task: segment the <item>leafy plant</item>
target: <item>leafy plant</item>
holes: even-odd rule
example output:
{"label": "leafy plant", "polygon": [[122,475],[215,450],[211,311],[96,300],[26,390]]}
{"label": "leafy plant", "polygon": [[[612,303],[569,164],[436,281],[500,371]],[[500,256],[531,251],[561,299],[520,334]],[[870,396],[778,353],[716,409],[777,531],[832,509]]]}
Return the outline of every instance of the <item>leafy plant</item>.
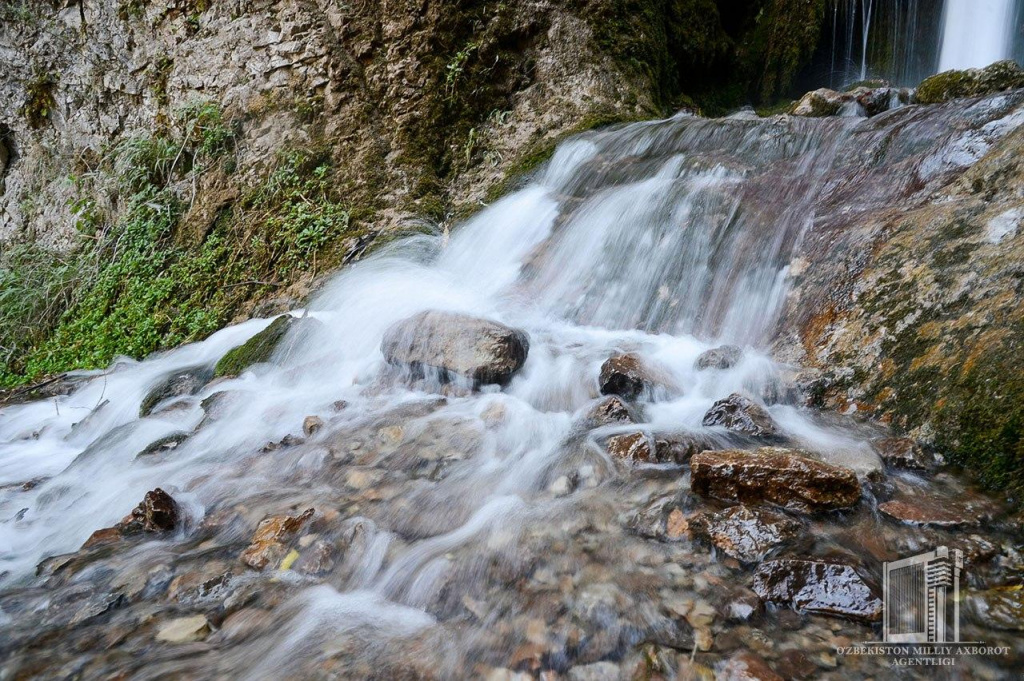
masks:
{"label": "leafy plant", "polygon": [[457,52],[446,66],[445,71],[445,90],[449,97],[453,97],[457,89],[458,84],[468,62],[474,53],[479,49],[479,42],[469,42],[463,49]]}

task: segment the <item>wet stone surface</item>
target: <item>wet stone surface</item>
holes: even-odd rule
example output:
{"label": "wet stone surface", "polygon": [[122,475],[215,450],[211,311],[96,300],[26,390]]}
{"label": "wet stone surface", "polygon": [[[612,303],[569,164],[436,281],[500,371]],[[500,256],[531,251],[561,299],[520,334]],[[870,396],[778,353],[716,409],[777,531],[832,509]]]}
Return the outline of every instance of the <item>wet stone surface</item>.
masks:
{"label": "wet stone surface", "polygon": [[777,434],[777,428],[769,413],[761,406],[745,395],[734,393],[728,397],[715,403],[705,415],[703,421],[704,426],[722,426],[729,430],[756,437],[770,437]]}
{"label": "wet stone surface", "polygon": [[691,460],[692,488],[697,494],[723,500],[747,503],[770,503],[794,510],[812,512],[851,508],[861,501],[861,486],[852,470],[829,464],[780,448],[761,448],[753,451],[733,450],[700,453]]}

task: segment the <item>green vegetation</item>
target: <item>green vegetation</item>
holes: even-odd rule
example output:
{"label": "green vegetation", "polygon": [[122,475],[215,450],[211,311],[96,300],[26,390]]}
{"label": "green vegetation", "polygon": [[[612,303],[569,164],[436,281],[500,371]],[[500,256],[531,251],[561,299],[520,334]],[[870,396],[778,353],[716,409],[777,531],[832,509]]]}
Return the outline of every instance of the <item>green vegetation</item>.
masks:
{"label": "green vegetation", "polygon": [[[117,144],[85,176],[73,178],[82,195],[73,205],[83,235],[96,235],[62,261],[45,252],[24,249],[0,262],[0,282],[6,283],[0,302],[0,321],[3,325],[0,385],[9,386],[70,369],[106,366],[119,353],[140,358],[154,351],[203,338],[228,323],[246,301],[275,290],[320,261],[329,266],[339,261],[341,237],[355,234],[347,208],[332,194],[331,159],[321,151],[293,150],[282,155],[265,180],[236,203],[217,210],[211,224],[197,235],[183,217],[194,214],[192,184],[210,173],[226,173],[234,143],[234,132],[216,106],[199,101],[176,112],[172,131],[130,137]],[[115,207],[107,214],[91,196],[109,194]]]}

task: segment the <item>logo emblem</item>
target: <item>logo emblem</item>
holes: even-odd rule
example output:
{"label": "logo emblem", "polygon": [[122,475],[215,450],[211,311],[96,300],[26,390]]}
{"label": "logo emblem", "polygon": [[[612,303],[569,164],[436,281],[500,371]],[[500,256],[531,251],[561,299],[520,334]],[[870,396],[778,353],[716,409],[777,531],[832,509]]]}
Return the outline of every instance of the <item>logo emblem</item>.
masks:
{"label": "logo emblem", "polygon": [[883,639],[884,643],[959,643],[959,590],[960,574],[963,567],[963,556],[961,550],[939,547],[932,551],[897,561],[883,563]]}

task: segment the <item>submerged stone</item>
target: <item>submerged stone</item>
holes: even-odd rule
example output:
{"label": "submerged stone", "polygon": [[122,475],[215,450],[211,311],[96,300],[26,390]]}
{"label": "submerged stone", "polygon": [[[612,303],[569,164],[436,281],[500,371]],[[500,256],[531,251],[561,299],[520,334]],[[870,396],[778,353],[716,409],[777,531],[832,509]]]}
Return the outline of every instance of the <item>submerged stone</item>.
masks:
{"label": "submerged stone", "polygon": [[169,452],[174,450],[190,437],[191,433],[180,431],[156,440],[136,455],[136,459],[138,459]]}
{"label": "submerged stone", "polygon": [[627,526],[630,531],[637,535],[645,538],[671,542],[691,538],[690,520],[686,515],[676,495],[671,494],[655,498],[640,509],[629,519]]}
{"label": "submerged stone", "polygon": [[833,616],[866,623],[876,622],[881,619],[882,603],[880,599],[854,568],[848,565],[809,560],[773,560],[758,565],[751,588],[765,602],[790,608],[801,613]]}
{"label": "submerged stone", "polygon": [[211,632],[209,623],[203,614],[189,617],[174,619],[159,626],[156,635],[158,641],[170,643],[182,643],[198,641],[204,639]]}
{"label": "submerged stone", "polygon": [[716,369],[723,370],[731,368],[736,365],[742,360],[743,352],[739,346],[733,345],[724,345],[706,351],[700,354],[695,362],[695,368],[699,370]]}
{"label": "submerged stone", "polygon": [[1019,586],[1011,586],[986,590],[968,594],[966,600],[967,608],[975,622],[981,626],[994,628],[1006,631],[1024,631],[1024,590]]}
{"label": "submerged stone", "polygon": [[979,521],[978,516],[971,517],[967,515],[967,511],[955,505],[942,503],[930,499],[913,499],[889,501],[878,506],[879,511],[890,518],[909,525],[933,527],[950,529],[959,528],[970,525],[976,525]]}
{"label": "submerged stone", "polygon": [[801,523],[782,514],[760,509],[753,509],[740,505],[706,517],[701,524],[702,534],[706,535],[712,544],[727,555],[745,562],[758,562],[774,549],[796,537],[802,527]]}
{"label": "submerged stone", "polygon": [[193,395],[199,392],[204,385],[212,378],[213,372],[207,367],[196,367],[171,374],[154,387],[141,402],[139,414],[140,418],[150,415],[159,404],[171,398]]}
{"label": "submerged stone", "polygon": [[829,511],[853,507],[860,501],[861,489],[855,473],[849,469],[825,463],[779,448],[762,448],[756,451],[734,450],[702,452],[691,459],[691,489],[697,494],[725,500],[746,503],[769,502],[789,509],[807,512]]}
{"label": "submerged stone", "polygon": [[924,470],[929,468],[929,459],[922,449],[912,438],[890,437],[888,438],[880,438],[872,441],[873,448],[886,465],[894,468]]}
{"label": "submerged stone", "polygon": [[783,681],[783,678],[773,671],[768,665],[763,658],[750,651],[743,650],[736,653],[726,661],[715,675],[715,681]]}
{"label": "submerged stone", "polygon": [[401,321],[389,328],[384,335],[381,346],[382,353],[389,363],[408,367],[418,373],[428,369],[437,371],[441,380],[450,380],[453,376],[460,376],[479,384],[507,384],[525,363],[529,349],[529,340],[526,333],[496,322],[463,314],[435,310],[423,312]]}
{"label": "submerged stone", "polygon": [[715,402],[705,415],[703,419],[703,426],[722,426],[730,430],[757,437],[769,437],[777,434],[777,427],[766,409],[748,397],[739,393],[734,393],[726,398]]}
{"label": "submerged stone", "polygon": [[240,556],[241,560],[247,565],[258,570],[262,570],[270,564],[278,562],[284,558],[291,542],[305,524],[314,514],[314,509],[310,508],[298,516],[289,516],[285,515],[269,517],[260,522],[250,544]]}
{"label": "submerged stone", "polygon": [[655,435],[655,456],[658,462],[684,464],[689,462],[693,456],[703,451],[719,449],[721,445],[713,438],[703,433],[691,432],[674,432]]}

